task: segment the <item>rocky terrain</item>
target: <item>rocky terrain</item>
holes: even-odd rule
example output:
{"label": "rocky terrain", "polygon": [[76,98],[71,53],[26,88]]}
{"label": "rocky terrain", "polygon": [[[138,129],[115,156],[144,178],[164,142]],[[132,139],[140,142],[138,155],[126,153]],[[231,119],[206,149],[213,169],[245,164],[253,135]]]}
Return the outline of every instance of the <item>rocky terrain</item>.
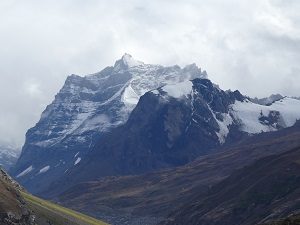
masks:
{"label": "rocky terrain", "polygon": [[29,209],[19,191],[22,190],[21,186],[16,183],[3,169],[0,169],[0,224],[7,225],[13,224],[20,225],[31,225],[35,224],[34,221],[34,217]]}
{"label": "rocky terrain", "polygon": [[3,225],[66,225],[70,224],[75,225],[108,225],[103,222],[90,217],[52,203],[33,196],[30,194],[7,174],[3,169],[0,169],[0,224]]}

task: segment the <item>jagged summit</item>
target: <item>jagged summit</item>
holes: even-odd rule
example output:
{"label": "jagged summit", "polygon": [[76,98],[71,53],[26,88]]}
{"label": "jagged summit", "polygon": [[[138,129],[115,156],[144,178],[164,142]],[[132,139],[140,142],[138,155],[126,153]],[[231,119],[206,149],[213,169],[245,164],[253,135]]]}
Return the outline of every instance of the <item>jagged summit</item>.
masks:
{"label": "jagged summit", "polygon": [[144,63],[135,59],[129,54],[125,53],[122,57],[122,58],[116,61],[114,67],[114,68],[119,69],[126,69],[137,66],[141,65],[145,64]]}

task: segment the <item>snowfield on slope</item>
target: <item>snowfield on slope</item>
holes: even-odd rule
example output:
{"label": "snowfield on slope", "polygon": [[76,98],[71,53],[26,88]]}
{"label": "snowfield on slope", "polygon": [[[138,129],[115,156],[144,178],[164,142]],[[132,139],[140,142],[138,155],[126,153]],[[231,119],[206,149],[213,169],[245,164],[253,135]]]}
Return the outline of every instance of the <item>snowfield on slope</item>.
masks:
{"label": "snowfield on slope", "polygon": [[289,127],[294,125],[296,121],[300,119],[300,101],[293,98],[286,97],[282,99],[275,102],[269,106],[261,105],[253,103],[247,100],[243,102],[237,101],[232,106],[231,113],[236,121],[239,121],[241,126],[240,129],[245,132],[252,134],[263,132],[273,131],[278,130],[274,127],[261,123],[259,119],[261,115],[268,116],[270,112],[275,111],[280,112],[280,120],[279,122],[282,127]]}

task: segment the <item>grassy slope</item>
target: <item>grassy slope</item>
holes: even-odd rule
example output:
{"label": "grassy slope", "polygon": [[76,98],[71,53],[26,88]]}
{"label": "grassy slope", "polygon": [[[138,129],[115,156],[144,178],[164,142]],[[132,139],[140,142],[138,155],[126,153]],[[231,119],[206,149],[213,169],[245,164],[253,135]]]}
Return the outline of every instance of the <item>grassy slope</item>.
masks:
{"label": "grassy slope", "polygon": [[74,225],[108,225],[105,223],[88,216],[58,205],[52,203],[41,199],[24,192],[21,192],[22,195],[31,209],[37,217],[36,218],[36,222],[41,225],[45,224],[62,225],[69,225],[67,224]]}

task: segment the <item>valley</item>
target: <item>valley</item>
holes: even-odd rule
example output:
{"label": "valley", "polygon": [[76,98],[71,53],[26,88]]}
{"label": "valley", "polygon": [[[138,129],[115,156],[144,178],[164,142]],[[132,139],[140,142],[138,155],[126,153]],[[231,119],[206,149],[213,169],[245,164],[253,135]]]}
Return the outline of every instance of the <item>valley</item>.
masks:
{"label": "valley", "polygon": [[105,0],[71,1],[0,0],[0,104],[0,225],[300,225],[300,0],[191,0],[177,1]]}

